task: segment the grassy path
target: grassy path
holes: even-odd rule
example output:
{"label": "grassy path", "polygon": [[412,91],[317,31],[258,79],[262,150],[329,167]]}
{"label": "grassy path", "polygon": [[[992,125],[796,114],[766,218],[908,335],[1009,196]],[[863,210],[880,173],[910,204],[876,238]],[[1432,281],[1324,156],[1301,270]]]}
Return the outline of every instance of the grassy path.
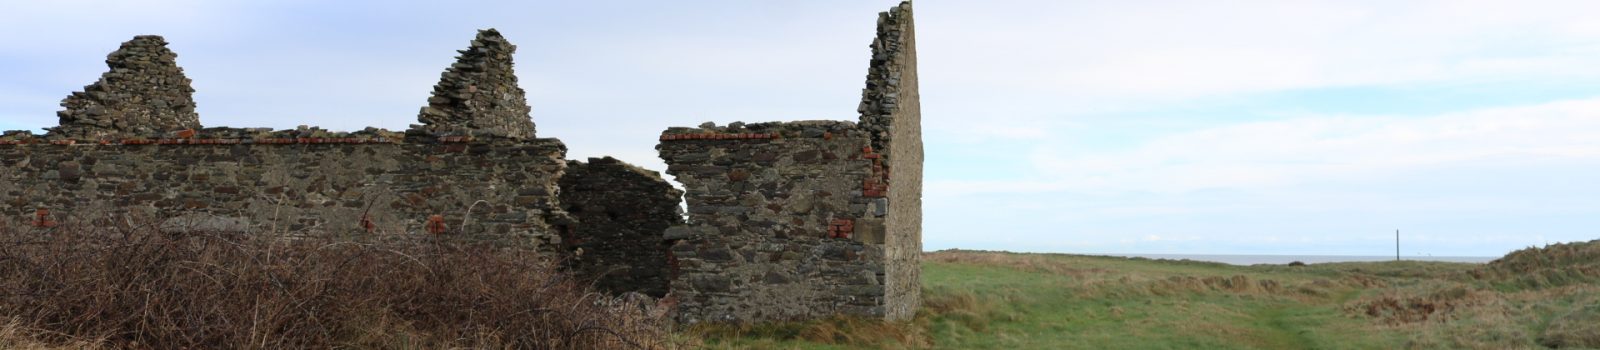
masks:
{"label": "grassy path", "polygon": [[1267,338],[1272,341],[1266,347],[1277,349],[1317,349],[1314,341],[1306,336],[1307,330],[1294,324],[1289,318],[1293,316],[1287,306],[1279,306],[1265,309],[1255,316],[1261,319],[1267,326]]}

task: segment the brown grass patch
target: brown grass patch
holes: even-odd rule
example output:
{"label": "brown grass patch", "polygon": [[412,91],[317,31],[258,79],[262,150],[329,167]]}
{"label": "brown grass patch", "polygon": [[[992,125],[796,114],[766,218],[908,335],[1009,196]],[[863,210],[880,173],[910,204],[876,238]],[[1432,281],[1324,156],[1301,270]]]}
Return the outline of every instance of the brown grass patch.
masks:
{"label": "brown grass patch", "polygon": [[1107,275],[1112,271],[1100,268],[1086,268],[1073,267],[1068,263],[1046,254],[1020,254],[1014,253],[958,250],[945,250],[924,254],[922,259],[926,262],[931,262],[961,264],[984,266],[1007,267],[1024,271],[1048,273],[1078,278]]}
{"label": "brown grass patch", "polygon": [[1600,283],[1600,240],[1595,241],[1555,244],[1540,248],[1532,247],[1516,251],[1493,261],[1482,268],[1471,272],[1474,277],[1512,288],[1545,288],[1576,284],[1587,284]]}
{"label": "brown grass patch", "polygon": [[1504,298],[1501,294],[1490,291],[1477,290],[1468,286],[1450,282],[1437,282],[1413,286],[1385,289],[1378,293],[1360,298],[1347,303],[1344,307],[1347,313],[1362,315],[1373,319],[1378,323],[1392,325],[1433,321],[1442,322],[1453,319],[1458,310],[1490,304]]}
{"label": "brown grass patch", "polygon": [[1599,300],[1591,300],[1588,304],[1575,309],[1555,319],[1538,337],[1538,342],[1542,345],[1553,348],[1600,348],[1600,304],[1596,304]]}

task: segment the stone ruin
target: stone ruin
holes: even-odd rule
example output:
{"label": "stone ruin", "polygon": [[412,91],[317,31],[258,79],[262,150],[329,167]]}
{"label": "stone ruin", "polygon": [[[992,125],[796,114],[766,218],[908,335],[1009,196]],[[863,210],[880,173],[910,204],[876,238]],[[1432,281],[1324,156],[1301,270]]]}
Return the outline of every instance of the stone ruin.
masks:
{"label": "stone ruin", "polygon": [[495,28],[481,31],[468,49],[459,51],[458,61],[445,71],[428,101],[428,106],[422,108],[418,118],[424,125],[423,129],[435,134],[447,134],[452,132],[524,138],[534,138],[535,127],[529,116],[530,110],[523,91],[518,85],[512,67],[512,56],[516,49]]}
{"label": "stone ruin", "polygon": [[666,129],[657,148],[672,174],[687,189],[688,221],[667,230],[674,276],[671,290],[679,299],[679,318],[688,322],[811,318],[834,314],[850,314],[899,320],[911,318],[920,302],[921,206],[922,155],[913,22],[909,2],[879,16],[877,37],[871,44],[873,55],[856,122],[824,121],[706,124],[696,128],[678,127]]}
{"label": "stone ruin", "polygon": [[588,163],[569,161],[566,172],[560,179],[560,201],[568,213],[580,223],[562,235],[563,251],[570,252],[569,260],[582,276],[604,276],[595,283],[600,289],[616,293],[633,291],[656,297],[664,297],[669,291],[671,274],[665,241],[661,238],[667,228],[682,221],[682,192],[662,180],[659,173],[634,166],[610,157],[590,158]]}
{"label": "stone ruin", "polygon": [[106,62],[110,69],[98,81],[71,95],[61,103],[65,109],[57,113],[61,123],[52,132],[76,138],[93,138],[150,135],[158,135],[160,131],[198,128],[200,124],[192,96],[194,91],[189,80],[175,61],[176,55],[166,47],[168,43],[160,36],[147,35],[135,37],[107,56]]}
{"label": "stone ruin", "polygon": [[558,257],[577,275],[612,293],[635,292],[676,301],[676,318],[685,323],[805,319],[840,314],[897,320],[910,319],[921,301],[919,272],[922,151],[911,4],[907,2],[881,14],[857,121],[814,121],[714,124],[666,129],[657,150],[685,191],[677,190],[657,173],[608,157],[569,162],[561,140],[537,137],[526,99],[512,68],[513,45],[493,29],[483,30],[444,72],[413,126],[401,132],[372,128],[344,133],[303,126],[296,129],[201,127],[189,83],[160,36],[137,36],[107,57],[108,73],[63,101],[59,125],[41,136],[21,130],[0,133],[0,214],[44,230],[64,222],[94,222],[119,214],[162,219],[167,230],[218,230],[269,233],[414,234],[467,236],[532,246]]}

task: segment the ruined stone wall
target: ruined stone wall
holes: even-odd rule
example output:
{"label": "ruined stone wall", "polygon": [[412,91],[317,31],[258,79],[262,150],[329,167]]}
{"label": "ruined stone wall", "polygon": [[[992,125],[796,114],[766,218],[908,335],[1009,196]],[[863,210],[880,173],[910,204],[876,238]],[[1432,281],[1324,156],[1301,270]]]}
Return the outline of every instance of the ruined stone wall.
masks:
{"label": "ruined stone wall", "polygon": [[865,189],[878,175],[872,166],[878,154],[869,152],[870,137],[849,122],[816,121],[787,123],[737,124],[729,127],[673,128],[664,133],[658,149],[671,174],[686,188],[689,223],[668,230],[674,269],[673,293],[678,297],[679,320],[690,323],[707,321],[736,322],[813,318],[836,314],[881,317],[885,316],[883,227],[881,194]]}
{"label": "ruined stone wall", "polygon": [[137,213],[159,218],[188,217],[190,222],[167,222],[171,225],[195,224],[213,228],[292,233],[303,232],[484,234],[538,244],[559,242],[552,225],[570,224],[554,197],[564,164],[565,145],[554,139],[519,140],[458,138],[445,140],[403,139],[381,134],[321,135],[317,129],[268,133],[256,129],[204,130],[186,139],[129,139],[105,142],[48,141],[15,132],[0,139],[0,210],[7,219],[33,221],[42,215],[49,222],[83,222],[119,213]]}
{"label": "ruined stone wall", "polygon": [[69,220],[82,221],[131,212],[168,220],[168,225],[263,232],[368,232],[494,235],[498,238],[550,246],[560,241],[555,232],[572,223],[559,205],[557,181],[565,171],[565,146],[556,139],[534,139],[526,103],[511,69],[514,47],[492,29],[483,31],[444,74],[420,120],[424,122],[401,134],[372,128],[354,133],[338,133],[307,127],[294,130],[219,128],[201,129],[190,97],[193,90],[160,36],[137,36],[107,58],[110,69],[98,82],[64,100],[60,125],[43,137],[24,132],[6,132],[0,139],[0,213],[42,226]]}
{"label": "ruined stone wall", "polygon": [[922,220],[922,197],[923,149],[920,118],[920,97],[918,86],[913,17],[910,3],[906,2],[879,16],[878,35],[873,44],[873,60],[868,76],[868,87],[863,96],[862,127],[872,131],[875,147],[880,147],[885,156],[882,161],[888,176],[885,186],[888,204],[886,248],[889,269],[886,285],[889,302],[887,319],[910,319],[919,307],[921,294],[920,271]]}
{"label": "ruined stone wall", "polygon": [[484,30],[442,75],[418,120],[404,135],[377,129],[337,134],[314,128],[281,131],[225,128],[199,129],[188,82],[159,37],[138,36],[108,58],[111,69],[100,81],[63,101],[62,124],[45,137],[14,131],[0,136],[0,217],[42,226],[100,220],[108,214],[131,213],[166,219],[169,228],[283,232],[412,233],[486,235],[564,252],[576,271],[614,292],[635,291],[677,298],[677,318],[687,323],[805,319],[840,314],[900,320],[912,317],[920,302],[922,146],[911,7],[908,1],[881,15],[857,122],[841,121],[779,122],[667,129],[656,148],[684,189],[688,218],[683,222],[676,204],[680,194],[656,174],[607,158],[567,163],[564,144],[554,139],[537,139],[523,91],[517,85],[511,61],[515,48],[494,29]]}
{"label": "ruined stone wall", "polygon": [[481,135],[517,138],[531,138],[535,136],[535,126],[530,117],[524,91],[519,87],[514,73],[512,56],[516,47],[509,43],[496,29],[481,30],[466,50],[460,50],[456,61],[443,73],[425,107],[419,113],[418,120],[424,124],[413,127],[437,136],[470,135]]}
{"label": "ruined stone wall", "polygon": [[667,253],[667,244],[662,235],[668,227],[682,223],[682,192],[663,179],[657,172],[636,167],[610,157],[590,158],[589,162],[569,161],[566,171],[560,181],[560,201],[576,222],[563,236],[563,247],[567,257],[566,263],[582,278],[595,280],[595,285],[603,290],[614,293],[637,292],[656,297],[665,296],[669,289],[670,270]]}
{"label": "ruined stone wall", "polygon": [[679,298],[679,319],[686,322],[736,322],[812,318],[836,313],[899,320],[912,318],[920,304],[921,204],[922,143],[911,6],[908,1],[879,16],[877,36],[871,44],[872,57],[858,112],[860,124],[838,121],[745,124],[736,122],[726,127],[668,128],[657,147],[671,174],[686,187],[689,223],[669,229],[675,273],[673,291]]}
{"label": "ruined stone wall", "polygon": [[167,43],[161,36],[145,35],[135,37],[107,56],[106,63],[110,69],[94,83],[85,87],[84,91],[73,93],[60,103],[65,109],[57,113],[61,123],[51,133],[66,138],[91,139],[158,135],[175,130],[199,128],[200,124],[195,109],[190,82],[176,62],[176,54],[166,48]]}

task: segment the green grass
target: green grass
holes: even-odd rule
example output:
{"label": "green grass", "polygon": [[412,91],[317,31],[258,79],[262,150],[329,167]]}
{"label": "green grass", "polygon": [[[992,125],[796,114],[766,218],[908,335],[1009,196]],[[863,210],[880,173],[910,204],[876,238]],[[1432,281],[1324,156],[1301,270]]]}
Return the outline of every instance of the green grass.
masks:
{"label": "green grass", "polygon": [[[835,349],[880,348],[1003,349],[1377,349],[1430,348],[1542,348],[1540,342],[1570,344],[1592,339],[1580,325],[1593,318],[1600,292],[1588,275],[1571,273],[1494,271],[1518,264],[1485,265],[1429,262],[1336,263],[1295,267],[1261,265],[1244,267],[1212,263],[1048,254],[950,251],[927,254],[923,264],[924,305],[915,320],[897,323],[844,319],[738,326],[699,326],[683,333],[706,348]],[[1547,277],[1538,284],[1525,282],[1529,273]],[[1548,264],[1523,264],[1561,270]]]}

